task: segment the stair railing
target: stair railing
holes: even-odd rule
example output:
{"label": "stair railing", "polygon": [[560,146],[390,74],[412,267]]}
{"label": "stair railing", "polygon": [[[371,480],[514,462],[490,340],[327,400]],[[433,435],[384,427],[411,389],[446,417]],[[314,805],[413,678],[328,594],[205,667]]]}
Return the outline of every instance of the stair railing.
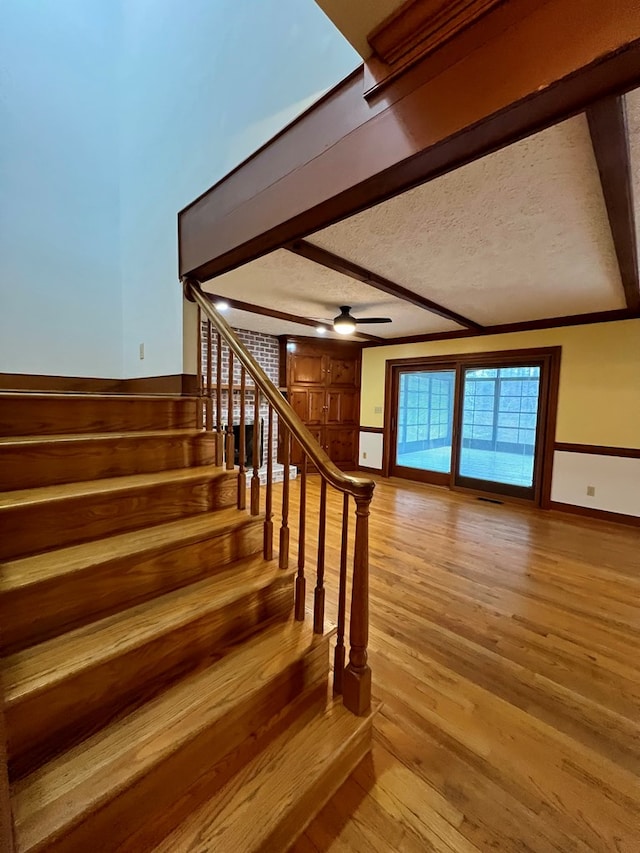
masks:
{"label": "stair railing", "polygon": [[[289,569],[290,518],[289,514],[291,442],[296,442],[301,452],[297,571],[295,583],[295,619],[304,621],[306,590],[305,565],[307,523],[306,512],[307,469],[313,466],[320,476],[320,508],[318,522],[318,549],[315,586],[313,596],[313,631],[321,635],[324,631],[325,589],[324,584],[327,501],[327,486],[343,494],[337,625],[333,683],[334,694],[342,694],[345,707],[357,715],[365,714],[371,705],[371,671],[367,662],[368,626],[368,519],[375,482],[344,473],[333,463],[253,356],[242,344],[232,329],[203,293],[199,281],[186,277],[183,281],[185,297],[196,304],[198,309],[198,384],[201,404],[198,408],[197,426],[216,435],[216,464],[233,470],[235,449],[233,426],[235,414],[234,356],[240,366],[239,399],[238,507],[243,509],[246,503],[245,438],[247,390],[253,393],[253,415],[252,470],[249,505],[252,516],[260,513],[260,442],[256,431],[260,428],[260,399],[268,405],[264,538],[264,558],[273,560],[273,464],[274,412],[277,417],[283,469],[281,520],[279,534],[278,565],[281,570]],[[355,505],[355,527],[349,627],[349,658],[346,666],[345,635],[349,530],[349,509],[352,498]],[[203,373],[200,346],[203,316],[206,320],[206,365]],[[222,340],[228,348],[228,383],[223,385]],[[215,382],[212,369],[212,345],[214,328],[217,338]],[[227,423],[223,424],[223,395],[227,393]],[[247,373],[254,384],[247,386]]]}

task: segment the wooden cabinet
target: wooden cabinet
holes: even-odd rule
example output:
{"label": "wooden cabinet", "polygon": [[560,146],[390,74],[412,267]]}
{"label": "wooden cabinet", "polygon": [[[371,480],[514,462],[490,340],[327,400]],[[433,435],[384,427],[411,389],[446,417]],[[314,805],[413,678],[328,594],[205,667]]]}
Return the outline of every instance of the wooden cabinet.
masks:
{"label": "wooden cabinet", "polygon": [[[280,372],[280,385],[286,388],[288,399],[293,409],[308,427],[335,464],[344,469],[356,469],[358,460],[358,451],[361,345],[353,342],[329,341],[287,337],[281,339]],[[292,464],[301,464],[301,454],[294,442],[291,457]]]}

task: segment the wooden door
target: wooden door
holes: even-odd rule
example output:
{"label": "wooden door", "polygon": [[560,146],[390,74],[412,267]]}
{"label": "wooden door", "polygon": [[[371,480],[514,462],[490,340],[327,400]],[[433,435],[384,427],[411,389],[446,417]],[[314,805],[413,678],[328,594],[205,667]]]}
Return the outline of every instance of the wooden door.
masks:
{"label": "wooden door", "polygon": [[[302,464],[303,456],[301,449],[297,442],[294,440],[292,444],[290,459],[292,465],[298,466]],[[324,448],[324,433],[325,431],[323,427],[308,426],[309,431],[320,445]]]}
{"label": "wooden door", "polygon": [[326,357],[327,359],[326,369],[327,381],[327,385],[332,386],[348,386],[354,388],[358,388],[359,368],[359,359],[354,358],[353,355],[347,356],[340,356],[330,355]]}
{"label": "wooden door", "polygon": [[308,426],[315,425],[323,425],[325,421],[325,400],[326,394],[324,389],[305,388],[299,389],[291,391],[290,398],[290,402],[293,409],[296,413]]}
{"label": "wooden door", "polygon": [[325,448],[331,460],[339,467],[349,468],[354,466],[354,461],[357,455],[357,432],[353,427],[333,426],[325,427]]}
{"label": "wooden door", "polygon": [[[289,348],[285,339],[281,343],[281,358],[286,359],[281,375],[282,380],[286,377],[288,397],[293,409],[307,426],[334,463],[343,468],[357,468],[359,408],[360,346],[330,342],[307,341],[296,339],[294,352]],[[302,455],[298,447],[292,450],[292,464],[300,464]]]}
{"label": "wooden door", "polygon": [[290,386],[304,384],[325,385],[325,378],[327,369],[326,358],[323,354],[316,352],[307,353],[301,352],[291,353],[289,359],[288,384]]}
{"label": "wooden door", "polygon": [[358,394],[356,390],[342,389],[335,389],[333,388],[326,391],[326,407],[325,412],[326,416],[325,421],[326,425],[337,425],[358,424]]}

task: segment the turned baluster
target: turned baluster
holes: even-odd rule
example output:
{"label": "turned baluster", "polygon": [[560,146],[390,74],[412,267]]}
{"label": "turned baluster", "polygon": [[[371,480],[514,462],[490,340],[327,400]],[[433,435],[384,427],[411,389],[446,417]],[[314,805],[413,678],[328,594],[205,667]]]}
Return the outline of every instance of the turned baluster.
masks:
{"label": "turned baluster", "polygon": [[344,671],[342,689],[344,706],[357,715],[363,715],[369,710],[371,702],[371,671],[367,663],[368,626],[368,521],[371,496],[367,497],[356,497],[356,522],[350,620],[350,640],[349,663]]}
{"label": "turned baluster", "polygon": [[295,619],[299,621],[304,621],[305,615],[305,607],[306,585],[304,570],[305,566],[306,500],[307,466],[307,457],[303,450],[302,455],[302,463],[300,467],[300,488],[299,521],[298,562],[298,568],[295,587]]}
{"label": "turned baluster", "polygon": [[206,404],[205,425],[206,431],[212,431],[213,427],[213,400],[212,396],[213,392],[212,385],[212,325],[210,320],[207,320],[207,335],[206,339],[207,343],[206,362]]}
{"label": "turned baluster", "polygon": [[244,510],[246,506],[246,471],[245,466],[246,446],[245,423],[245,406],[246,384],[246,371],[243,364],[241,367],[240,392],[240,413],[239,436],[239,464],[238,487],[238,509]]}
{"label": "turned baluster", "polygon": [[268,415],[267,442],[267,470],[265,504],[265,511],[264,534],[263,553],[266,560],[273,560],[273,514],[272,510],[273,488],[273,407],[269,404]]}
{"label": "turned baluster", "polygon": [[337,630],[337,637],[334,655],[334,675],[333,690],[336,695],[342,693],[343,675],[345,660],[345,647],[344,643],[346,596],[347,570],[348,530],[349,495],[345,493],[343,499],[342,528],[339,588]]}
{"label": "turned baluster", "polygon": [[290,434],[288,428],[280,420],[280,427],[282,431],[283,439],[283,463],[284,467],[283,474],[282,513],[282,522],[280,531],[279,546],[279,569],[288,569],[289,551],[289,535],[290,533],[288,525],[289,501],[289,489],[290,483],[289,474],[290,452]]}
{"label": "turned baluster", "polygon": [[221,335],[218,331],[217,338],[216,367],[216,465],[221,468],[223,464],[223,443],[224,441],[222,419],[222,342]]}
{"label": "turned baluster", "polygon": [[259,514],[260,502],[260,478],[259,474],[260,462],[260,452],[262,441],[262,424],[260,420],[260,392],[257,385],[254,381],[254,404],[252,462],[253,468],[251,482],[251,515],[255,516]]}
{"label": "turned baluster", "polygon": [[314,594],[314,633],[322,634],[324,630],[324,614],[325,600],[324,577],[325,553],[326,525],[326,481],[322,477],[321,482],[318,539],[317,566],[317,579]]}
{"label": "turned baluster", "polygon": [[234,366],[233,351],[229,348],[228,379],[228,418],[226,442],[226,469],[231,471],[234,467],[234,438],[233,432],[234,400],[233,395],[234,379],[233,374]]}
{"label": "turned baluster", "polygon": [[203,425],[203,384],[202,361],[202,316],[200,307],[198,304],[197,311],[198,345],[197,350],[198,354],[197,369],[197,396],[196,419],[196,429],[202,429]]}

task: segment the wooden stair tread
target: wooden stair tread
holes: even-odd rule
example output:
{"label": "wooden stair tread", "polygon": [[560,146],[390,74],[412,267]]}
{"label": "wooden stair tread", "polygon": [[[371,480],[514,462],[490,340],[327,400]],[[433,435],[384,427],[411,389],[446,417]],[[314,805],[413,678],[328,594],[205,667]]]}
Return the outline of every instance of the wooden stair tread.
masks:
{"label": "wooden stair tread", "polygon": [[195,738],[199,732],[213,725],[234,707],[248,700],[276,675],[303,657],[307,651],[326,639],[313,634],[311,627],[291,621],[254,636],[209,667],[189,676],[129,715],[112,723],[77,746],[37,770],[14,786],[13,806],[18,851],[24,853],[60,835],[66,827],[96,810],[117,793],[141,778],[181,745]]}
{"label": "wooden stair tread", "polygon": [[156,430],[84,433],[41,434],[18,436],[0,436],[0,447],[27,445],[31,446],[40,444],[63,443],[67,442],[76,444],[84,442],[89,443],[101,441],[116,441],[124,439],[147,439],[167,437],[168,438],[177,438],[194,436],[206,436],[211,434],[199,429],[160,429]]}
{"label": "wooden stair tread", "polygon": [[[245,853],[284,849],[272,845],[273,836],[289,809],[317,786],[329,772],[333,775],[333,790],[337,788],[354,768],[347,765],[340,771],[339,759],[370,725],[374,711],[363,717],[356,717],[343,707],[341,700],[329,701],[326,710],[294,733],[290,729],[274,740],[208,801],[198,808],[155,849],[154,853],[202,853],[210,851],[241,851]],[[314,803],[314,814],[323,804],[322,799]],[[297,832],[302,831],[305,826],[297,826]]]}
{"label": "wooden stair tread", "polygon": [[147,488],[168,483],[201,482],[237,475],[237,471],[230,471],[210,465],[203,465],[198,467],[116,477],[41,487],[22,490],[17,490],[0,495],[0,510],[51,503],[75,498],[87,498],[92,496],[113,494]]}
{"label": "wooden stair tread", "polygon": [[139,557],[162,552],[194,542],[210,538],[255,522],[258,517],[249,515],[232,507],[180,519],[79,544],[56,549],[51,551],[4,561],[0,575],[0,592],[23,588],[121,559],[135,554]]}
{"label": "wooden stair tread", "polygon": [[245,559],[214,576],[158,597],[6,657],[3,663],[3,677],[5,692],[5,706],[10,709],[15,703],[75,676],[82,671],[114,659],[166,632],[177,629],[182,625],[228,606],[235,600],[267,586],[283,572],[272,563],[266,563],[261,555]]}

